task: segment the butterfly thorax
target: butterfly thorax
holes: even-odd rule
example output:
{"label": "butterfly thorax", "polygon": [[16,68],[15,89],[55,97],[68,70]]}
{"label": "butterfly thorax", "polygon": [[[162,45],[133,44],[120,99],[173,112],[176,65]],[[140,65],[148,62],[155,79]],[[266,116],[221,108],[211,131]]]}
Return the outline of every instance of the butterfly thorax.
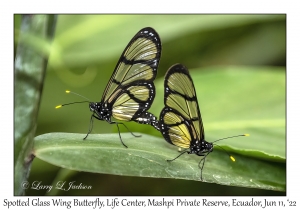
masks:
{"label": "butterfly thorax", "polygon": [[91,112],[92,112],[99,118],[97,119],[109,121],[111,120],[112,113],[111,110],[112,109],[108,107],[106,103],[96,102],[90,102],[89,107]]}
{"label": "butterfly thorax", "polygon": [[213,144],[204,140],[195,140],[195,141],[191,143],[190,148],[190,154],[195,154],[199,156],[203,156],[205,153],[209,153],[213,151]]}

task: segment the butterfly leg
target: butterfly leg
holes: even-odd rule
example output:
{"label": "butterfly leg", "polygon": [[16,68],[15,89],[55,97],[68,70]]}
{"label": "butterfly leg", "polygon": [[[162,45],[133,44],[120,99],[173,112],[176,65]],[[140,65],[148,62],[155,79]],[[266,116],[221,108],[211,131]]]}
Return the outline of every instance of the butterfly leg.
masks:
{"label": "butterfly leg", "polygon": [[[197,156],[204,156],[200,161],[198,165],[199,169],[200,167],[201,173],[201,181],[203,181],[202,173],[204,166],[207,155],[211,152],[209,152],[205,154],[202,153],[201,155],[197,154],[199,155]],[[203,162],[202,166],[200,166],[202,161],[203,161]]]}
{"label": "butterfly leg", "polygon": [[[90,123],[89,128],[87,135],[82,139],[85,140],[91,132],[93,127],[93,117],[95,117],[93,114],[90,119]],[[97,117],[96,116],[96,118],[97,118]]]}
{"label": "butterfly leg", "polygon": [[122,124],[127,128],[123,123],[114,122],[112,121],[107,121],[111,124],[116,124],[118,130],[120,141],[121,139],[121,142],[123,145],[124,146],[127,148],[128,148],[124,143],[121,137],[119,126],[118,124]]}
{"label": "butterfly leg", "polygon": [[[203,171],[205,161],[206,157],[205,155],[200,161],[198,165],[199,169],[200,167],[201,174],[200,179],[201,177],[201,181],[203,181],[202,171]],[[203,162],[202,166],[200,166],[202,161],[203,161]]]}
{"label": "butterfly leg", "polygon": [[176,157],[174,159],[168,160],[166,161],[170,162],[175,160],[185,153],[188,153],[188,151],[186,150],[184,151]]}
{"label": "butterfly leg", "polygon": [[128,127],[124,124],[123,123],[119,123],[117,124],[121,124],[135,137],[141,137],[143,135],[137,135],[130,131]]}
{"label": "butterfly leg", "polygon": [[[127,130],[129,132],[135,137],[140,137],[143,135],[137,135],[130,131],[128,127],[123,123],[118,122],[108,121],[108,123],[113,124],[117,124],[118,127],[118,124],[122,124]],[[119,126],[118,129],[119,131]],[[120,134],[120,131],[119,132]]]}

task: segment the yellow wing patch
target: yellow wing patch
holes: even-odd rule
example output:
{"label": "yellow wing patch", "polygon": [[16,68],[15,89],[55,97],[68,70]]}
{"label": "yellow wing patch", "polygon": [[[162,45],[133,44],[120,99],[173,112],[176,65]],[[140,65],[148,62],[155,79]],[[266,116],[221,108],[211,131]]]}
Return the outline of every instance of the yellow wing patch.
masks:
{"label": "yellow wing patch", "polygon": [[166,112],[163,118],[163,122],[167,125],[169,129],[168,131],[168,135],[173,144],[180,147],[185,148],[189,148],[190,144],[191,138],[188,128],[183,122],[184,122],[184,119],[180,116],[176,114],[173,112]]}
{"label": "yellow wing patch", "polygon": [[150,97],[150,93],[149,89],[145,86],[131,86],[127,88],[128,92],[124,92],[124,93],[120,95],[114,103],[112,110],[112,116],[117,119],[120,120],[129,121],[131,120],[133,115],[139,110],[140,106],[139,102],[137,100],[143,101],[147,101]]}
{"label": "yellow wing patch", "polygon": [[[165,106],[172,109],[177,111],[175,112],[182,117],[185,121],[184,125],[188,125],[190,127],[183,131],[189,133],[190,137],[189,136],[191,142],[191,139],[198,140],[204,138],[204,130],[197,100],[196,93],[193,82],[191,78],[187,69],[183,65],[176,64],[169,68],[166,74],[165,83],[165,87],[167,87],[165,90]],[[173,144],[173,141],[170,137],[170,139]],[[175,138],[174,141],[178,141]]]}

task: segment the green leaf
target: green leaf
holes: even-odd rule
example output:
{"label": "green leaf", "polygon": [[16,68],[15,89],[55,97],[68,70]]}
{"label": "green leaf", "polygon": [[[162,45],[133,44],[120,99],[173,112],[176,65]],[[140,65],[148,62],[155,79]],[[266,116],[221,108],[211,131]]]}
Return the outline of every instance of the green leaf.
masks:
{"label": "green leaf", "polygon": [[[214,67],[199,69],[191,69],[190,72],[193,79],[197,94],[198,103],[200,108],[207,141],[211,142],[218,139],[236,135],[249,133],[251,137],[243,138],[233,138],[217,142],[228,151],[255,158],[284,163],[286,162],[285,154],[286,150],[285,143],[285,74],[284,68],[272,67],[256,67],[232,66],[230,67]],[[158,117],[163,107],[164,88],[163,79],[159,79],[155,81],[156,92],[156,96],[153,104],[149,110]],[[145,125],[138,125],[135,123],[126,123],[130,131],[145,133],[161,137],[161,133],[150,127]],[[113,131],[118,132],[115,126]],[[122,132],[127,129],[121,128]]]}
{"label": "green leaf", "polygon": [[[43,98],[39,111],[38,134],[54,132],[71,132],[84,133],[88,131],[91,113],[87,104],[70,106],[58,110],[53,108],[59,104],[82,100],[75,96],[65,95],[64,90],[69,89],[87,97],[92,101],[99,101],[107,83],[125,46],[135,33],[142,28],[148,26],[155,28],[159,34],[162,42],[163,51],[156,81],[156,99],[150,111],[158,116],[163,106],[163,78],[159,79],[173,63],[180,62],[187,66],[190,70],[195,83],[206,134],[206,140],[211,141],[228,136],[245,133],[250,133],[251,137],[224,140],[218,143],[235,156],[237,165],[240,158],[236,153],[248,158],[261,160],[269,164],[278,164],[285,167],[285,94],[286,32],[286,15],[99,15],[59,15],[54,44],[51,51],[50,63],[43,92]],[[173,146],[166,143],[159,132],[147,125],[142,125],[132,122],[126,123],[131,131],[155,135],[162,139],[162,144],[175,150],[175,156],[179,154]],[[31,177],[34,181],[38,175],[50,184],[54,178],[50,172],[45,176],[45,167],[42,167],[43,161],[34,161],[36,164],[31,172]],[[94,121],[93,133],[110,133],[112,129],[117,132],[116,126],[103,121]],[[140,187],[136,177],[120,177],[119,183],[134,183],[131,194],[136,194],[136,188]],[[116,176],[98,174],[88,178],[91,183],[99,183],[99,177],[114,177],[106,183],[115,182]],[[102,190],[106,196],[109,192],[102,184],[94,188],[96,193]],[[155,191],[151,183],[141,189],[145,192]],[[217,186],[198,182],[203,186],[216,189],[223,186]],[[169,180],[177,186],[187,181]],[[226,192],[232,191],[239,192],[240,188],[229,187]],[[282,68],[259,67],[268,65],[283,66]],[[230,67],[202,68],[206,66],[218,66],[225,65]],[[209,155],[208,160],[219,152],[215,151]],[[195,156],[195,163],[199,163],[200,157]],[[146,181],[157,183],[157,178]],[[190,191],[189,187],[181,190],[181,192]],[[124,140],[127,145],[131,146],[130,142]],[[184,155],[177,160],[191,155]],[[249,68],[241,65],[253,66]],[[90,173],[83,173],[87,177]],[[235,67],[229,65],[240,65]],[[192,181],[188,184],[196,183]]]}
{"label": "green leaf", "polygon": [[[175,158],[179,153],[174,146],[167,143],[164,139],[142,134],[142,137],[134,137],[128,133],[120,133],[124,142],[129,148],[125,148],[121,143],[118,134],[92,134],[88,136],[87,140],[82,140],[86,134],[54,133],[37,136],[34,143],[34,152],[35,156],[49,163],[68,169],[81,171],[129,176],[182,179],[200,181],[200,170],[197,165],[202,158],[195,155],[184,155],[172,162],[167,162],[166,160]],[[213,183],[236,186],[257,188],[281,191],[285,191],[286,181],[285,164],[274,163],[243,156],[235,154],[236,162],[231,162],[227,154],[220,151],[216,150],[206,158],[205,166],[203,170],[203,181]]]}

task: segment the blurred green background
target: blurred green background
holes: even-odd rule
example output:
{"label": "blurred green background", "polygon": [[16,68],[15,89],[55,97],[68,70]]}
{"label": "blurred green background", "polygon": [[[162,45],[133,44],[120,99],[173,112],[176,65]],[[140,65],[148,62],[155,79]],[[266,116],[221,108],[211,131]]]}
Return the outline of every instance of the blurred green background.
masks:
{"label": "blurred green background", "polygon": [[[231,67],[257,73],[268,83],[279,82],[278,88],[282,94],[275,94],[277,90],[266,90],[265,97],[270,99],[266,105],[271,109],[278,108],[266,114],[268,122],[278,119],[282,120],[279,129],[275,126],[270,134],[279,137],[285,146],[285,85],[285,77],[286,55],[286,15],[280,15],[58,15],[57,26],[49,60],[38,119],[38,125],[36,135],[53,132],[87,133],[91,114],[87,104],[82,104],[65,107],[57,110],[53,107],[57,105],[82,100],[78,96],[65,94],[65,90],[71,90],[83,95],[93,101],[100,101],[104,89],[124,48],[130,40],[141,28],[149,26],[154,28],[160,36],[162,44],[162,53],[156,81],[157,89],[157,96],[151,109],[157,116],[163,105],[163,77],[168,68],[175,63],[182,63],[190,69],[192,76],[196,74],[193,82],[203,88],[203,92],[197,89],[197,93],[205,129],[207,121],[214,132],[210,134],[211,140],[241,133],[241,130],[237,129],[229,133],[213,129],[213,123],[218,123],[218,117],[222,119],[226,116],[226,105],[238,111],[233,119],[246,120],[256,116],[255,110],[238,110],[238,98],[229,103],[232,99],[224,97],[221,101],[214,97],[227,96],[218,85],[223,71]],[[285,192],[281,192],[226,186],[192,181],[118,176],[112,175],[77,172],[59,168],[35,158],[30,173],[29,182],[40,181],[47,186],[58,181],[73,181],[93,186],[92,190],[71,190],[66,192],[60,191],[54,192],[59,195],[285,195]],[[94,121],[93,133],[104,133],[117,132],[115,126],[99,121]],[[161,134],[149,126],[138,126],[134,123],[127,123],[132,131],[147,133],[161,137]],[[239,86],[248,86],[250,91],[253,84],[253,92],[245,93],[246,97],[260,93],[252,82],[251,78],[244,77]],[[45,195],[47,190],[27,190],[25,195]],[[195,71],[204,72],[206,84],[212,84],[204,87],[196,81],[201,81],[201,74]],[[20,16],[15,15],[15,28],[18,29],[20,24]],[[276,81],[265,72],[276,73]],[[224,115],[214,114],[214,110],[223,110]],[[255,131],[255,126],[251,130],[251,136]],[[249,103],[241,99],[240,103]]]}

